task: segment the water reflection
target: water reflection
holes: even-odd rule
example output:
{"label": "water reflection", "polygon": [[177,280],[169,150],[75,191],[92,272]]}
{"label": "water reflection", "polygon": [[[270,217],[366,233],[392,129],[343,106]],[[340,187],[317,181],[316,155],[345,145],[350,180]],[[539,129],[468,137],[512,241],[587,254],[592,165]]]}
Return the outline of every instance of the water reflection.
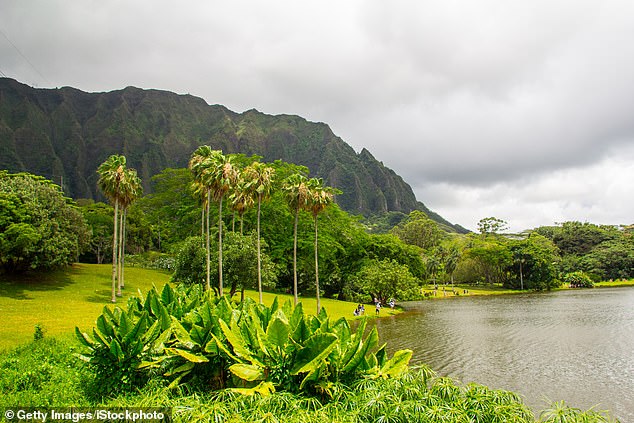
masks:
{"label": "water reflection", "polygon": [[634,288],[603,289],[575,290],[551,293],[485,297],[464,297],[405,304],[409,312],[396,317],[380,319],[376,323],[382,343],[386,341],[391,351],[408,347],[414,351],[413,363],[427,363],[441,375],[455,378],[465,383],[476,382],[495,388],[512,390],[521,394],[527,404],[537,411],[546,408],[552,401],[564,399],[571,406],[586,409],[599,404],[598,409],[608,409],[623,422],[634,421],[634,362],[631,357],[634,350]]}

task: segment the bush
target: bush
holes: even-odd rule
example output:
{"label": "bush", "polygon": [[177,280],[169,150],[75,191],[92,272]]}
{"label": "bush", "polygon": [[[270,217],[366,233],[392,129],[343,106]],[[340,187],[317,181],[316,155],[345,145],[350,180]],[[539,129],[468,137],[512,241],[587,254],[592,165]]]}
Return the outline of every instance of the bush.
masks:
{"label": "bush", "polygon": [[585,273],[581,271],[575,271],[577,272],[568,273],[564,275],[563,280],[566,284],[567,282],[571,288],[591,288],[595,286],[591,278]]}

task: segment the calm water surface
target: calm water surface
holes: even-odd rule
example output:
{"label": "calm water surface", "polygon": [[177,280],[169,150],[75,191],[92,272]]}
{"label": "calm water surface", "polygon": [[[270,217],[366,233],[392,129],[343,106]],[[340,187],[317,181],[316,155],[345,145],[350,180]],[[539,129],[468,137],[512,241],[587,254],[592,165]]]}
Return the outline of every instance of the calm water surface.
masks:
{"label": "calm water surface", "polygon": [[552,293],[482,297],[466,297],[404,304],[408,312],[395,317],[382,319],[376,322],[382,342],[387,342],[391,350],[409,348],[415,352],[411,363],[426,363],[443,376],[449,376],[465,383],[476,382],[493,388],[512,390],[522,395],[525,401],[537,414],[554,401],[564,399],[567,404],[584,410],[596,405],[599,410],[607,409],[623,422],[634,422],[634,288],[603,288],[599,289],[561,291]]}

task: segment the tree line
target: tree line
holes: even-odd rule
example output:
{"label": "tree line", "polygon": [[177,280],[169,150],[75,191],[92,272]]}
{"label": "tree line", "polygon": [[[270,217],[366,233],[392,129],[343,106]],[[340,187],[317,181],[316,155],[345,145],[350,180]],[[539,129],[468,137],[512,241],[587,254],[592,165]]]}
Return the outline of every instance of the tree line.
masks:
{"label": "tree line", "polygon": [[[322,180],[309,177],[308,168],[280,161],[261,163],[261,158],[200,147],[192,155],[187,169],[167,169],[152,178],[153,194],[142,195],[140,180],[134,169],[127,169],[124,156],[111,156],[98,168],[99,184],[110,204],[65,198],[57,185],[33,175],[0,173],[0,262],[3,273],[47,269],[77,261],[108,262],[112,253],[113,272],[112,299],[124,288],[123,260],[174,270],[174,281],[202,284],[224,295],[227,285],[231,294],[243,289],[270,290],[292,293],[297,302],[300,295],[324,296],[366,303],[376,298],[385,303],[391,296],[400,300],[419,299],[422,284],[479,284],[500,285],[515,289],[551,289],[566,280],[566,275],[581,271],[593,281],[634,277],[634,246],[632,226],[606,226],[575,222],[545,226],[518,234],[507,234],[505,221],[492,217],[480,220],[478,233],[463,235],[446,232],[420,210],[405,214],[394,212],[370,219],[343,212],[336,203],[337,191],[324,185]],[[58,234],[67,233],[72,242],[61,242]],[[56,251],[55,258],[47,257],[46,251]],[[63,225],[55,220],[65,215]],[[53,203],[64,207],[63,213]]]}

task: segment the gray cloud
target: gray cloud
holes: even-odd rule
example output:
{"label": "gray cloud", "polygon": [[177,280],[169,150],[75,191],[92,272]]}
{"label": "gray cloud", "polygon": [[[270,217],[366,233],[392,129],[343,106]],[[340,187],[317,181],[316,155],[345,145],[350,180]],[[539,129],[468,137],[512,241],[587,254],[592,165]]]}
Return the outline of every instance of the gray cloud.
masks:
{"label": "gray cloud", "polygon": [[520,229],[561,220],[595,220],[604,223],[632,223],[634,195],[631,186],[634,134],[634,49],[634,5],[624,0],[499,1],[459,2],[406,1],[294,2],[288,0],[216,2],[118,1],[35,1],[5,0],[0,7],[0,29],[29,60],[29,64],[4,38],[0,38],[0,72],[35,86],[72,86],[89,91],[106,91],[131,85],[193,94],[240,112],[254,107],[266,113],[290,113],[330,124],[335,132],[359,151],[364,146],[412,185],[420,200],[450,219],[472,228],[479,218],[495,214]]}

